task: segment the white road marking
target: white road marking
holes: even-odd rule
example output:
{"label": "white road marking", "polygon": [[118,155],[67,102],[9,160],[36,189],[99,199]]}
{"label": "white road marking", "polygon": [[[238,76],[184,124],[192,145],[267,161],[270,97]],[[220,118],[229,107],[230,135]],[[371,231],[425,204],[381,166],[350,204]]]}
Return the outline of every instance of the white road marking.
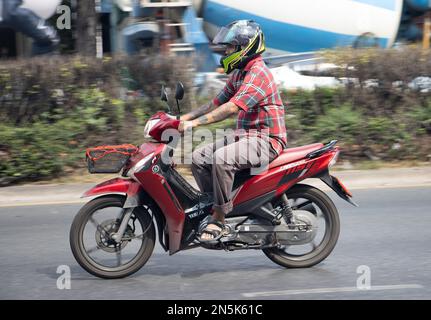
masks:
{"label": "white road marking", "polygon": [[263,292],[258,292],[242,293],[242,296],[249,298],[261,297],[274,296],[297,295],[304,294],[314,294],[327,293],[350,292],[378,291],[381,290],[391,290],[414,289],[420,289],[424,287],[422,285],[414,284],[401,284],[399,285],[391,285],[373,286],[369,289],[359,289],[356,287],[349,287],[327,288],[304,289],[294,290],[271,291]]}

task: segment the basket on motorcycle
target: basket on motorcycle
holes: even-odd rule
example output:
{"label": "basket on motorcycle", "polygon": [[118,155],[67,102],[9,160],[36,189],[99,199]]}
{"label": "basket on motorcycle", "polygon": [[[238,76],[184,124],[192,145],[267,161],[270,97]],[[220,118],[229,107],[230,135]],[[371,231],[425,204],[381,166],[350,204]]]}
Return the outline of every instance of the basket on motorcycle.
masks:
{"label": "basket on motorcycle", "polygon": [[86,149],[86,160],[89,173],[118,173],[123,167],[132,155],[136,153],[138,149],[135,145],[125,144],[123,145],[101,146]]}

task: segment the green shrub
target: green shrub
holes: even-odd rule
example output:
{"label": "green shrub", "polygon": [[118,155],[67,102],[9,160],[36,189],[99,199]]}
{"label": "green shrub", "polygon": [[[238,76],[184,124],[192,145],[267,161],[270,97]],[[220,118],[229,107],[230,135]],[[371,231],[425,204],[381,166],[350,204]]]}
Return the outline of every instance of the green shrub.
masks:
{"label": "green shrub", "polygon": [[[0,64],[0,121],[22,126],[41,120],[55,121],[67,116],[81,103],[84,108],[88,107],[92,108],[91,103],[95,102],[98,109],[104,113],[108,113],[107,117],[121,117],[121,108],[116,108],[132,95],[132,100],[144,100],[149,112],[161,109],[160,90],[162,84],[173,88],[180,79],[188,92],[182,105],[184,111],[189,110],[193,96],[192,83],[192,78],[186,58],[132,56],[128,57],[120,56],[113,58],[95,59],[87,57],[73,56],[59,56],[57,57],[41,57],[18,61],[6,64]],[[103,119],[95,120],[94,126],[102,125]],[[172,107],[174,99],[170,95]],[[90,100],[93,93],[94,99]],[[94,114],[92,109],[89,113]]]}
{"label": "green shrub", "polygon": [[62,120],[54,124],[38,123],[25,127],[17,127],[0,125],[0,184],[4,184],[24,180],[34,180],[59,175],[65,166],[71,166],[75,164],[78,159],[79,143],[75,138],[84,131],[78,125],[72,121]]}
{"label": "green shrub", "polygon": [[354,110],[350,104],[345,104],[339,107],[334,107],[328,110],[325,115],[319,117],[314,126],[307,127],[309,134],[313,137],[315,141],[327,141],[335,139],[339,140],[343,143],[352,145],[358,143],[360,138],[363,125],[361,114],[357,111]]}
{"label": "green shrub", "polygon": [[425,105],[414,106],[409,114],[409,116],[412,127],[412,131],[419,135],[431,135],[431,99],[429,99]]}
{"label": "green shrub", "polygon": [[424,51],[418,46],[406,46],[398,48],[388,49],[376,48],[358,49],[344,48],[322,51],[321,56],[328,62],[340,66],[332,71],[332,75],[341,79],[354,79],[347,86],[348,97],[352,102],[354,107],[360,109],[368,116],[389,116],[403,109],[407,109],[413,104],[420,102],[425,96],[429,97],[429,93],[422,93],[417,89],[413,89],[410,85],[414,79],[423,76],[428,77],[431,73],[431,50]]}

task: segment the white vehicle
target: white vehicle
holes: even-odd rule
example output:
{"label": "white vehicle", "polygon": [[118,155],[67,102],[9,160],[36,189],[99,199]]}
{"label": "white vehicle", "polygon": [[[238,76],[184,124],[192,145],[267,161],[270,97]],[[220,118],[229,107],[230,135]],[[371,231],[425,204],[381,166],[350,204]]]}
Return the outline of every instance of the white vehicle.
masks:
{"label": "white vehicle", "polygon": [[29,9],[39,16],[40,17],[44,19],[48,19],[49,18],[56,13],[56,8],[60,5],[62,1],[60,0],[24,0],[22,5],[21,7]]}

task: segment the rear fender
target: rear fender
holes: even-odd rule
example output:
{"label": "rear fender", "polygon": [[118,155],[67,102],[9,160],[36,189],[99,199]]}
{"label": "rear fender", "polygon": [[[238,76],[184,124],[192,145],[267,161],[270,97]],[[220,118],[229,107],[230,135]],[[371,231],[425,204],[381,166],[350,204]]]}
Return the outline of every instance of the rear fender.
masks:
{"label": "rear fender", "polygon": [[341,182],[339,179],[331,175],[330,175],[328,170],[324,170],[324,171],[318,174],[315,178],[319,178],[327,185],[337,193],[340,197],[356,207],[358,207],[358,205],[350,198],[352,198],[352,194],[347,189]]}

